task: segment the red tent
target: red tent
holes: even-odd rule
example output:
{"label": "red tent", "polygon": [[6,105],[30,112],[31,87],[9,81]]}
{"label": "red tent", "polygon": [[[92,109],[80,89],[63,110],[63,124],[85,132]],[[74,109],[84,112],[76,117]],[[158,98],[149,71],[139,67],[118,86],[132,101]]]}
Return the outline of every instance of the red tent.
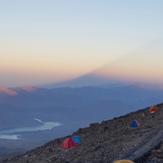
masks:
{"label": "red tent", "polygon": [[77,145],[77,143],[76,145],[70,137],[68,138],[67,138],[63,141],[62,148],[64,149],[68,149],[74,147],[78,146]]}
{"label": "red tent", "polygon": [[149,112],[152,114],[157,112],[157,108],[155,106],[151,106],[153,107],[150,107]]}

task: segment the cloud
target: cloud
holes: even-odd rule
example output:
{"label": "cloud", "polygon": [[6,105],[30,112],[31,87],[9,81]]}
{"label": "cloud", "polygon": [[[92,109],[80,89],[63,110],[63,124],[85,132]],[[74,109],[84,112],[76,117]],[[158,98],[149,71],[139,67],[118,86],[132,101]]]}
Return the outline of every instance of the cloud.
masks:
{"label": "cloud", "polygon": [[17,94],[18,93],[14,90],[10,88],[0,87],[0,93],[3,93],[10,96],[16,96]]}

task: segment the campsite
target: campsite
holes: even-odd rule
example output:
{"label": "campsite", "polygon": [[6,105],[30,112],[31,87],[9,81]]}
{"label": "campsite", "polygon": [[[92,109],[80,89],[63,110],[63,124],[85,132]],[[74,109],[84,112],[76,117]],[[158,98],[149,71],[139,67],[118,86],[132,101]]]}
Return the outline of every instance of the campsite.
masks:
{"label": "campsite", "polygon": [[0,163],[163,163],[163,0],[0,0]]}
{"label": "campsite", "polygon": [[[2,163],[40,163],[38,162],[45,163],[51,162],[60,163],[113,163],[114,161],[118,161],[115,163],[131,163],[132,161],[136,163],[150,163],[150,161],[154,159],[159,161],[162,160],[163,162],[162,156],[160,156],[150,157],[155,154],[153,152],[154,149],[156,152],[163,140],[163,133],[162,131],[163,127],[162,123],[163,109],[163,104],[160,104],[156,106],[158,111],[154,113],[150,113],[150,107],[136,111],[120,117],[115,118],[111,120],[105,121],[100,122],[102,123],[96,123],[90,124],[90,126],[85,128],[81,128],[72,134],[66,137],[59,138],[31,151],[19,156],[9,159],[2,161]],[[125,160],[129,160],[129,162],[125,162]],[[136,123],[139,122],[139,125]]]}

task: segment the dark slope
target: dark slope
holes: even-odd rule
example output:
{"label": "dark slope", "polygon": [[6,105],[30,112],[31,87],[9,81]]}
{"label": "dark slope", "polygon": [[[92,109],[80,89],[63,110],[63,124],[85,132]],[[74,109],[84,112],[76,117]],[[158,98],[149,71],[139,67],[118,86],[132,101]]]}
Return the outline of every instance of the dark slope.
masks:
{"label": "dark slope", "polygon": [[161,142],[157,147],[152,150],[145,156],[141,158],[142,162],[147,163],[163,163],[163,143]]}
{"label": "dark slope", "polygon": [[[45,145],[34,150],[30,151],[23,155],[15,157],[15,158],[2,161],[4,163],[46,163],[50,162],[57,163],[66,163],[66,161],[70,163],[110,163],[117,159],[123,159],[130,158],[133,160],[138,160],[135,162],[140,162],[146,158],[146,163],[150,163],[146,155],[155,148],[159,145],[162,139],[163,120],[163,103],[158,106],[158,112],[154,114],[149,114],[147,109],[142,110],[132,113],[126,115],[118,118],[114,118],[113,120],[105,121],[101,123],[91,124],[90,127],[80,129],[74,133],[81,137],[81,144],[79,147],[73,148],[69,150],[61,150],[60,146],[64,138],[57,139],[52,141]],[[141,125],[138,129],[130,129],[129,124],[132,119],[137,119]],[[152,154],[148,157],[152,156],[153,152],[151,152]]]}

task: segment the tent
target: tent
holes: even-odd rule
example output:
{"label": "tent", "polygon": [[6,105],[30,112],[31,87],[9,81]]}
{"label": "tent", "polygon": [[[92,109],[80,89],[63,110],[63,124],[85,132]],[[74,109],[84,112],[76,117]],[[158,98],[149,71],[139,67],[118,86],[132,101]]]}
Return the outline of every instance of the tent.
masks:
{"label": "tent", "polygon": [[136,120],[132,120],[130,124],[130,128],[136,128],[140,126],[139,122]]}
{"label": "tent", "polygon": [[62,148],[65,149],[69,149],[70,148],[78,146],[76,145],[78,144],[74,143],[72,139],[71,138],[70,136],[69,138],[67,138],[63,141]]}
{"label": "tent", "polygon": [[73,142],[78,145],[79,145],[81,141],[79,136],[73,136],[71,137]]}
{"label": "tent", "polygon": [[114,161],[114,163],[135,163],[133,161],[129,160],[118,160]]}
{"label": "tent", "polygon": [[155,106],[151,106],[149,110],[149,113],[153,114],[157,112],[157,108]]}

